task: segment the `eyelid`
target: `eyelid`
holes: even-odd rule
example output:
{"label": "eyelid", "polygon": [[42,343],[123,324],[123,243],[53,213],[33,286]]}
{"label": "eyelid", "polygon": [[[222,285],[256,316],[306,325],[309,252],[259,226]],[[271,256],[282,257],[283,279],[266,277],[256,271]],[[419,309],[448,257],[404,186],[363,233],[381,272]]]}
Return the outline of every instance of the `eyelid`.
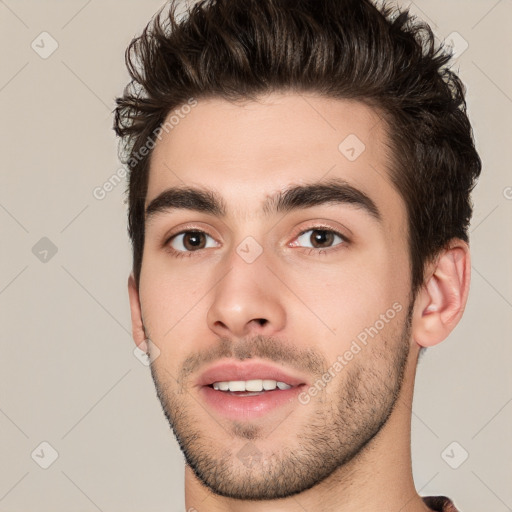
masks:
{"label": "eyelid", "polygon": [[[332,232],[342,238],[345,244],[351,243],[351,238],[345,234],[342,230],[331,225],[326,222],[319,221],[315,222],[313,220],[311,225],[307,227],[301,226],[296,232],[292,239],[293,242],[300,236],[309,231],[322,230]],[[286,245],[288,245],[292,242],[290,242]]]}
{"label": "eyelid", "polygon": [[163,245],[165,246],[175,237],[181,234],[192,232],[201,232],[215,240],[219,244],[218,237],[212,234],[211,231],[212,230],[210,226],[207,227],[201,226],[197,223],[191,223],[189,224],[181,225],[178,227],[173,229],[168,233],[164,236],[164,240]]}

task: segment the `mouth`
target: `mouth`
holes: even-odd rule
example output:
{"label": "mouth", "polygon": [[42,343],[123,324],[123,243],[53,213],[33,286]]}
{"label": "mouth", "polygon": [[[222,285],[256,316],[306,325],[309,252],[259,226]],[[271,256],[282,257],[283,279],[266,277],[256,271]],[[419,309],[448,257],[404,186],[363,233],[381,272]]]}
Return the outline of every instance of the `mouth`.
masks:
{"label": "mouth", "polygon": [[307,383],[305,378],[287,371],[276,365],[272,365],[265,362],[250,361],[245,363],[236,361],[225,360],[224,362],[218,363],[206,369],[200,376],[196,383],[197,386],[210,386],[221,391],[248,391],[252,392],[267,391],[278,389],[284,390],[292,387],[296,387]]}
{"label": "mouth", "polygon": [[293,403],[298,404],[297,396],[307,384],[305,379],[287,372],[281,368],[263,363],[254,363],[224,362],[208,369],[201,375],[197,383],[200,395],[207,406],[222,416],[232,420],[253,419],[266,415],[275,410],[286,406],[291,407]]}

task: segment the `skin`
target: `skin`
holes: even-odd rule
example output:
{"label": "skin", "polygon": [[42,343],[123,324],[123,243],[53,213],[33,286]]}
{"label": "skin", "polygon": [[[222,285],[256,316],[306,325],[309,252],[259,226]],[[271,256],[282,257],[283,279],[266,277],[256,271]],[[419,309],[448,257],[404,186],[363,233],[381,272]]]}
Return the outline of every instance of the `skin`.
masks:
{"label": "skin", "polygon": [[[389,155],[386,145],[387,129],[375,111],[359,102],[292,93],[273,93],[254,101],[231,103],[219,98],[198,101],[198,105],[157,143],[152,156],[146,206],[168,187],[199,187],[217,192],[227,207],[225,218],[179,207],[152,217],[147,224],[139,289],[131,275],[128,282],[134,342],[154,358],[151,369],[162,407],[186,457],[185,492],[186,510],[254,512],[265,511],[349,511],[416,512],[429,510],[415,490],[412,475],[410,445],[411,406],[419,348],[433,346],[446,338],[462,317],[469,289],[470,261],[468,246],[457,238],[426,268],[424,284],[413,301],[407,241],[407,215],[404,202],[389,180]],[[270,361],[313,384],[350,348],[358,335],[392,309],[399,310],[366,343],[307,404],[295,401],[256,419],[232,421],[205,406],[195,382],[207,364],[228,357],[239,360]],[[368,195],[381,212],[381,223],[357,205],[325,203],[284,213],[264,213],[263,203],[270,196],[294,186],[330,180],[341,179]],[[367,146],[357,159],[350,162],[337,147],[349,134],[354,134]],[[237,254],[237,246],[249,236],[261,246],[262,254],[250,264]],[[184,235],[169,238],[188,229],[201,230],[207,234],[197,250]],[[258,455],[249,463],[242,455],[248,451]],[[347,239],[329,236],[324,230],[337,231]]]}

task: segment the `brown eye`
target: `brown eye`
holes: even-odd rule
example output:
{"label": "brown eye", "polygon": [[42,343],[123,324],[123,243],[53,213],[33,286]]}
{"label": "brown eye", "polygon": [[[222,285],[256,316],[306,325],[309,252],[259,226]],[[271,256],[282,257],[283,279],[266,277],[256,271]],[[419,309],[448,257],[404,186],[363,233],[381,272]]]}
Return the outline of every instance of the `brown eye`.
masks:
{"label": "brown eye", "polygon": [[334,231],[326,229],[313,228],[303,232],[297,237],[298,245],[311,248],[318,249],[328,248],[339,245],[347,240],[340,234]]}
{"label": "brown eye", "polygon": [[206,238],[203,233],[197,232],[189,232],[184,234],[183,243],[184,247],[188,250],[200,249],[205,247],[206,243]]}
{"label": "brown eye", "polygon": [[215,247],[215,242],[212,237],[201,231],[186,231],[173,236],[170,241],[170,244],[173,249],[178,252],[193,252],[204,248]]}
{"label": "brown eye", "polygon": [[334,240],[334,233],[329,231],[317,230],[313,230],[310,236],[310,240],[313,246],[317,248],[330,247]]}

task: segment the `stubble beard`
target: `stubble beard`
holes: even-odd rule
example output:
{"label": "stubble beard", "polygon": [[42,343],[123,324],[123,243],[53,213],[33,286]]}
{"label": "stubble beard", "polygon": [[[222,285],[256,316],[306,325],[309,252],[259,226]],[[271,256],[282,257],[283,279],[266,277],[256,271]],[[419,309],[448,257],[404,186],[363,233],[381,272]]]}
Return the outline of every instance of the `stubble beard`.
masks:
{"label": "stubble beard", "polygon": [[[312,408],[308,418],[300,423],[294,432],[290,432],[286,419],[266,435],[260,427],[248,422],[231,422],[222,428],[197,402],[197,397],[192,397],[185,387],[172,378],[166,378],[166,371],[152,364],[151,371],[158,398],[188,465],[199,480],[215,494],[241,500],[272,500],[289,497],[307,490],[324,481],[337,472],[343,477],[343,470],[352,461],[356,462],[358,456],[385,425],[395,406],[403,384],[410,346],[412,307],[411,302],[405,320],[385,338],[380,336],[370,341],[339,374],[335,376],[329,386],[337,386],[337,390],[328,401],[325,393],[321,393],[307,404],[298,406]],[[222,446],[210,436],[212,429],[222,433]],[[276,344],[266,343],[266,357],[275,361],[269,353]],[[262,446],[272,441],[272,437],[276,438],[275,448],[270,451]],[[254,456],[249,458],[240,455],[252,451]],[[246,440],[241,450],[239,440]]]}

